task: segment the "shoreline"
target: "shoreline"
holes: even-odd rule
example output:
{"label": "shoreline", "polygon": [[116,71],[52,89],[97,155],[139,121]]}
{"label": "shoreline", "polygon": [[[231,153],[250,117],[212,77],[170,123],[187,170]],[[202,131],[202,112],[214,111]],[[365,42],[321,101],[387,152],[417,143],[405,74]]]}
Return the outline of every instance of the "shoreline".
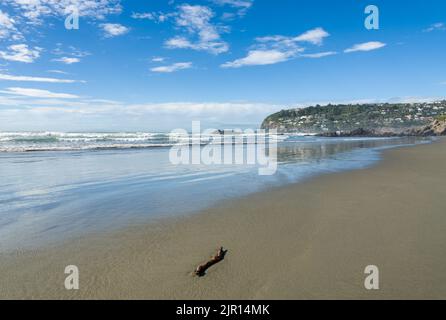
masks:
{"label": "shoreline", "polygon": [[[139,299],[340,299],[361,299],[446,298],[446,276],[442,272],[446,257],[446,217],[442,216],[446,206],[442,201],[446,195],[442,182],[446,177],[442,165],[446,156],[446,139],[439,139],[431,144],[396,148],[382,151],[383,160],[369,168],[314,177],[301,183],[281,187],[233,200],[191,216],[174,218],[156,224],[133,227],[109,234],[79,239],[62,246],[18,254],[0,263],[0,298]],[[224,261],[210,269],[205,278],[195,278],[192,274],[196,266],[211,256],[221,245],[230,251]],[[363,285],[365,267],[371,264],[379,265],[382,276],[382,290],[374,292],[366,291]],[[74,264],[80,268],[80,291],[66,291],[63,287],[65,266]]]}
{"label": "shoreline", "polygon": [[[0,253],[17,250],[44,248],[52,243],[59,244],[63,241],[105,232],[111,232],[137,224],[144,224],[175,216],[190,215],[218,205],[229,199],[238,199],[250,194],[304,181],[326,173],[351,171],[371,166],[380,161],[382,150],[398,146],[429,143],[432,139],[368,138],[353,139],[313,138],[291,139],[278,145],[278,165],[276,174],[271,176],[259,176],[257,170],[262,166],[172,166],[168,160],[168,150],[153,150],[71,153],[42,153],[29,156],[23,154],[0,158],[3,167],[7,173],[4,177],[5,182],[0,191],[5,201],[10,201],[11,207],[1,207],[0,214],[5,222],[11,217],[9,224],[3,223],[0,229]],[[42,176],[49,176],[48,180],[42,181]],[[21,206],[30,208],[22,211]],[[14,164],[24,162],[23,166]]]}

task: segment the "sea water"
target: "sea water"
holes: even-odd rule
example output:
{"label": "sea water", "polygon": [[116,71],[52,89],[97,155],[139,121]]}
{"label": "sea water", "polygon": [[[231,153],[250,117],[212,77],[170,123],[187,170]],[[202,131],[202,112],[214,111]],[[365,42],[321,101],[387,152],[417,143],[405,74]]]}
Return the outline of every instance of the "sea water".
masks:
{"label": "sea water", "polygon": [[429,139],[411,138],[334,138],[283,136],[278,145],[278,169],[276,175],[259,177],[256,165],[173,165],[169,160],[170,146],[182,142],[181,138],[159,133],[0,133],[0,252],[55,244],[92,233],[105,232],[127,226],[151,222],[170,217],[190,214],[214,205],[225,200],[239,197],[274,187],[302,181],[310,177],[326,173],[365,168],[380,160],[380,150],[397,146],[429,142]]}

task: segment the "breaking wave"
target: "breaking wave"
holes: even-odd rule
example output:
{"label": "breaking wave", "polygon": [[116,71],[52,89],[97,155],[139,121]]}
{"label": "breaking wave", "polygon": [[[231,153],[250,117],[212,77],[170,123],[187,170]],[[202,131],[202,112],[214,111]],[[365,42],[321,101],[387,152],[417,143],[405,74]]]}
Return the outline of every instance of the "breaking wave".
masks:
{"label": "breaking wave", "polygon": [[[0,132],[0,152],[26,152],[49,151],[103,150],[112,149],[134,149],[155,148],[170,147],[176,145],[183,145],[198,144],[205,145],[214,143],[223,144],[251,143],[252,139],[261,136],[265,139],[265,135],[233,134],[223,136],[219,134],[204,136],[185,135],[165,133],[142,132],[128,133],[124,132],[118,133],[98,133],[94,132],[86,133],[39,132]],[[284,136],[269,135],[266,139],[282,141],[288,137]]]}

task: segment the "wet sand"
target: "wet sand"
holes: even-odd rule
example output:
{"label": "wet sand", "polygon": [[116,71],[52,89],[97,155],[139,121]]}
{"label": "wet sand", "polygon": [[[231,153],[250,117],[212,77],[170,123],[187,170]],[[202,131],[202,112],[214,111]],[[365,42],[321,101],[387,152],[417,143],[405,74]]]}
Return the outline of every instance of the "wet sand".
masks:
{"label": "wet sand", "polygon": [[[446,139],[441,139],[433,144],[384,151],[384,159],[374,167],[362,170],[321,176],[300,184],[283,187],[225,203],[195,215],[127,229],[112,233],[92,236],[42,250],[0,255],[0,298],[71,299],[325,299],[446,299]],[[208,259],[221,245],[229,250],[224,261],[212,267],[203,278],[193,276],[194,267]],[[364,288],[364,268],[369,265],[378,265],[380,273],[380,291],[369,291]],[[68,292],[64,287],[64,270],[67,265],[77,265],[80,272],[80,290]]]}

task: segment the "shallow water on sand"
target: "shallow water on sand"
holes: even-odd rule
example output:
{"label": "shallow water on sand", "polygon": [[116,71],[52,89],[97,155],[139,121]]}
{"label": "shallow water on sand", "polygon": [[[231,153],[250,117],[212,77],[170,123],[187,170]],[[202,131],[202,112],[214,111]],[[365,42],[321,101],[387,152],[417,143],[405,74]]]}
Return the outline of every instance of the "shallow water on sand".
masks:
{"label": "shallow water on sand", "polygon": [[290,137],[279,143],[278,150],[279,167],[277,173],[271,176],[258,176],[258,166],[253,165],[207,166],[203,165],[177,166],[169,162],[169,148],[119,149],[26,152],[0,152],[0,251],[25,249],[57,242],[89,233],[106,231],[134,224],[145,223],[162,218],[182,215],[204,209],[226,199],[242,196],[272,187],[298,182],[309,177],[325,173],[364,168],[379,160],[381,149],[431,141],[426,139],[408,138],[338,138]]}

